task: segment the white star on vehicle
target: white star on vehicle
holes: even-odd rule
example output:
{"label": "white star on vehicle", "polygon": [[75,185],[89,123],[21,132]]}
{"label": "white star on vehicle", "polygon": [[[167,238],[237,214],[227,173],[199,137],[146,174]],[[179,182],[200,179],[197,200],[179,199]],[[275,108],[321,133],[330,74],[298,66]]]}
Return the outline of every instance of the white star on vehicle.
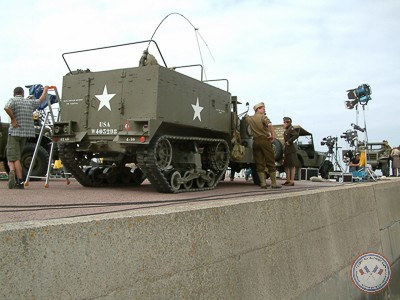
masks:
{"label": "white star on vehicle", "polygon": [[194,110],[194,114],[193,119],[194,121],[196,117],[197,118],[200,120],[201,123],[201,113],[200,115],[201,111],[205,108],[200,106],[199,105],[199,100],[197,96],[197,100],[196,105],[193,105],[192,103],[192,107]]}
{"label": "white star on vehicle", "polygon": [[95,97],[97,97],[100,102],[98,110],[99,112],[102,107],[105,107],[109,109],[111,112],[110,100],[117,94],[108,94],[107,88],[105,84],[105,86],[103,92],[103,94],[99,95],[95,95]]}

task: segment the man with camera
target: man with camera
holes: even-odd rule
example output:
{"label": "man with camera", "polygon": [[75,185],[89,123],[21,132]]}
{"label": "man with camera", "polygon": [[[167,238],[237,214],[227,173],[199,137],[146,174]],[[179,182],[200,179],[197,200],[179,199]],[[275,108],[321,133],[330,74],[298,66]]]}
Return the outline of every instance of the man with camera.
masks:
{"label": "man with camera", "polygon": [[356,154],[351,160],[349,164],[349,172],[354,172],[358,170],[359,170],[360,166],[360,155],[361,154],[357,153]]}

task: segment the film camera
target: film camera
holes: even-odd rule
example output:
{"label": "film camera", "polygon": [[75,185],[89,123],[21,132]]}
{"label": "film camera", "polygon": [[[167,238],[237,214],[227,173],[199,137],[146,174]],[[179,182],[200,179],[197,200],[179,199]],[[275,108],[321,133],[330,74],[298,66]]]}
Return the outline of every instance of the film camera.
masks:
{"label": "film camera", "polygon": [[359,102],[361,105],[365,105],[369,102],[368,101],[372,99],[370,95],[371,95],[372,91],[370,86],[367,84],[363,84],[354,89],[347,90],[348,94],[347,94],[349,101],[345,101],[346,108],[351,109],[353,109]]}
{"label": "film camera", "polygon": [[340,137],[344,139],[349,143],[350,147],[354,147],[355,145],[355,143],[358,139],[358,135],[356,130],[346,130],[348,131],[344,132],[343,133]]}
{"label": "film camera", "polygon": [[343,160],[342,160],[347,166],[350,163],[354,156],[353,152],[350,150],[346,150],[348,151],[344,151],[343,156]]}
{"label": "film camera", "polygon": [[329,151],[329,153],[331,153],[333,152],[333,148],[335,144],[337,141],[337,137],[328,136],[328,137],[323,138],[321,142],[322,147],[324,145],[326,145],[328,147]]}

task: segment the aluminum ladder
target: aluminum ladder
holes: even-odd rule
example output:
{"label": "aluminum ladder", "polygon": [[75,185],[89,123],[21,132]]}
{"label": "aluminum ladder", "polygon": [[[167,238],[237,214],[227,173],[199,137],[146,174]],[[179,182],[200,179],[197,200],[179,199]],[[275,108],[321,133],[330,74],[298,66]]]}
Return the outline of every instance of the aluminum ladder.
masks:
{"label": "aluminum ladder", "polygon": [[[51,169],[51,165],[53,160],[54,148],[54,142],[52,138],[50,139],[52,140],[50,149],[49,158],[47,169],[46,176],[32,176],[31,174],[37,157],[38,149],[41,144],[42,139],[44,132],[45,127],[48,125],[54,125],[55,121],[53,110],[49,97],[45,97],[47,98],[48,110],[45,115],[45,119],[42,123],[41,129],[39,135],[34,152],[30,165],[24,184],[25,187],[29,186],[29,180],[32,178],[46,179],[44,187],[47,188],[49,187],[49,181]],[[55,92],[58,103],[60,103],[60,99],[58,91],[56,86],[49,86],[49,91],[51,90]],[[66,180],[67,184],[70,184],[68,173],[64,173]],[[57,119],[59,119],[60,114],[58,113]],[[49,115],[52,118],[49,121]]]}

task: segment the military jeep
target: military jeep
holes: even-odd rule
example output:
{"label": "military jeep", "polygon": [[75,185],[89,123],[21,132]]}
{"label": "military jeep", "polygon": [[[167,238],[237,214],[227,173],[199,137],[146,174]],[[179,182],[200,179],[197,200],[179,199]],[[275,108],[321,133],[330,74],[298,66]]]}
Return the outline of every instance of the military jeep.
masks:
{"label": "military jeep", "polygon": [[[299,132],[299,136],[295,143],[297,150],[298,163],[297,170],[299,170],[302,168],[318,168],[321,172],[321,167],[324,163],[327,157],[327,153],[323,152],[315,151],[313,138],[312,134],[300,126],[296,125],[292,126]],[[284,134],[285,128],[284,130],[283,125],[274,125],[275,135],[276,139],[274,140],[273,145],[275,153],[275,158],[278,172],[284,172],[283,163],[283,156]],[[325,174],[320,174],[324,177],[325,177]]]}
{"label": "military jeep", "polygon": [[366,145],[362,142],[358,144],[358,151],[364,151],[366,147],[367,162],[371,167],[374,172],[377,169],[379,169],[382,171],[382,175],[389,176],[390,170],[390,163],[389,159],[390,159],[391,148],[388,141],[384,140],[381,142],[371,142],[366,144]]}

